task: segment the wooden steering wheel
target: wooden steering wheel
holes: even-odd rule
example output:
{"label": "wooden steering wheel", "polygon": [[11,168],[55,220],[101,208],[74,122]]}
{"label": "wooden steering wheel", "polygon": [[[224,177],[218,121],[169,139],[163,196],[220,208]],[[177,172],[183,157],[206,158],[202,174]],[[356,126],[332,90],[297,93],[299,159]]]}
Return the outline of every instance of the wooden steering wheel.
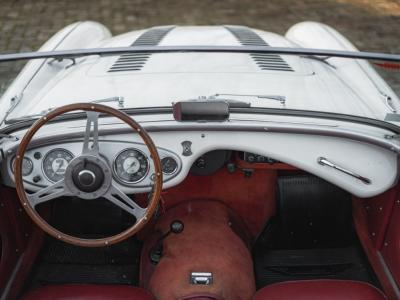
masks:
{"label": "wooden steering wheel", "polygon": [[[63,106],[53,110],[35,122],[22,139],[17,151],[15,162],[15,182],[18,195],[24,209],[36,224],[46,232],[57,239],[79,246],[92,247],[98,247],[110,245],[126,239],[138,232],[150,219],[156,211],[162,189],[162,171],[160,159],[156,148],[151,138],[139,124],[126,114],[120,111],[104,105],[88,103],[78,103]],[[86,111],[87,118],[86,129],[84,137],[82,153],[71,161],[68,165],[63,179],[49,186],[31,194],[26,193],[23,185],[22,170],[22,161],[29,143],[36,132],[50,120],[60,115],[77,110]],[[111,115],[125,122],[142,138],[150,153],[151,158],[154,164],[154,186],[146,209],[141,207],[117,187],[113,181],[111,168],[99,153],[98,130],[98,118],[100,113]],[[96,199],[102,197],[113,203],[136,218],[135,224],[119,234],[104,238],[94,239],[85,239],[66,234],[53,227],[39,215],[34,206],[39,204],[62,196],[73,196],[88,200]]]}

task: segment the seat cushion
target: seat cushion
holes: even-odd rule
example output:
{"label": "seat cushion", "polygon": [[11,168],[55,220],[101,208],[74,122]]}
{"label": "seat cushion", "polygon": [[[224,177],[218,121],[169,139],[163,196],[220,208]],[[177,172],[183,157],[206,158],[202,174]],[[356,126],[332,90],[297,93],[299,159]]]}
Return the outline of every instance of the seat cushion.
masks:
{"label": "seat cushion", "polygon": [[26,295],[21,299],[26,300],[81,300],[120,300],[124,299],[137,300],[154,300],[154,297],[150,293],[143,289],[130,286],[120,285],[109,285],[71,284],[69,285],[50,285],[34,290]]}
{"label": "seat cushion", "polygon": [[181,300],[223,300],[223,298],[216,295],[214,294],[203,293],[199,294],[194,294],[178,299]]}
{"label": "seat cushion", "polygon": [[371,285],[369,284],[355,281],[337,280],[309,280],[305,281],[295,281],[278,283],[267,286],[256,293],[253,300],[332,300],[380,300],[387,299],[383,293]]}

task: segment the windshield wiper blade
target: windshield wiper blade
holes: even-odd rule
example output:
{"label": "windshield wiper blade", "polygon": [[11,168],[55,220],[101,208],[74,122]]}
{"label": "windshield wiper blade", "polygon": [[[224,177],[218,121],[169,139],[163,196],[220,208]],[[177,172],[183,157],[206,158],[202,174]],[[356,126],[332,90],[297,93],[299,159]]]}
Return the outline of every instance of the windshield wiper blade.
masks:
{"label": "windshield wiper blade", "polygon": [[13,124],[22,121],[37,119],[38,119],[43,116],[47,113],[51,111],[54,108],[51,108],[47,110],[40,113],[28,115],[20,117],[9,119],[7,119],[3,122],[6,124]]}
{"label": "windshield wiper blade", "polygon": [[260,95],[242,94],[228,94],[222,93],[224,94],[219,93],[214,95],[215,97],[222,96],[229,96],[246,97],[250,97],[262,99],[266,99],[279,101],[282,105],[285,105],[286,99],[286,97],[281,95]]}
{"label": "windshield wiper blade", "polygon": [[[37,119],[43,116],[55,108],[53,107],[52,107],[39,113],[24,116],[5,120],[4,123],[7,124],[13,124],[19,122],[28,120]],[[114,102],[118,102],[118,107],[120,108],[124,108],[124,97],[120,96],[114,96],[116,97],[112,97],[101,99],[89,101],[89,103],[103,103]]]}

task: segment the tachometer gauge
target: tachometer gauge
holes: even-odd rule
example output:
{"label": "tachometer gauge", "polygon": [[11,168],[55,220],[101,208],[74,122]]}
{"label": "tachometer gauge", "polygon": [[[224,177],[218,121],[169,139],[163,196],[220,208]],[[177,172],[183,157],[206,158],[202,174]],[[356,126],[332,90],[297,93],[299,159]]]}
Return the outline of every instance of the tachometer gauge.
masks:
{"label": "tachometer gauge", "polygon": [[144,153],[136,149],[131,148],[121,151],[117,156],[114,161],[114,172],[118,180],[130,184],[138,182],[142,180],[147,174],[149,170],[149,163],[147,158]]}
{"label": "tachometer gauge", "polygon": [[[26,176],[32,173],[33,169],[33,164],[32,160],[26,157],[24,157],[22,163],[22,175],[25,176]],[[15,157],[12,161],[12,169],[14,173],[15,171]]]}
{"label": "tachometer gauge", "polygon": [[46,177],[52,182],[56,182],[64,178],[67,166],[73,158],[73,154],[68,151],[64,149],[55,149],[48,152],[45,157],[43,161],[43,170]]}

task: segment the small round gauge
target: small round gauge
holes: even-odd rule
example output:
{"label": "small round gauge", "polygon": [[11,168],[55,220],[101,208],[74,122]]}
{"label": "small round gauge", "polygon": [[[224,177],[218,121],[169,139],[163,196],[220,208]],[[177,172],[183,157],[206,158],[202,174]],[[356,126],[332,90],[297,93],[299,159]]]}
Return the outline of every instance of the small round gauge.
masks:
{"label": "small round gauge", "polygon": [[65,173],[68,165],[73,158],[72,153],[64,149],[55,149],[48,152],[45,157],[43,161],[43,170],[46,177],[52,182],[56,182],[64,178]]}
{"label": "small round gauge", "polygon": [[121,181],[129,184],[138,182],[144,178],[147,174],[149,170],[149,163],[147,157],[140,151],[133,148],[123,150],[123,151],[118,154],[114,161],[114,172],[117,178]]}
{"label": "small round gauge", "polygon": [[172,174],[176,171],[178,166],[176,161],[174,158],[170,157],[164,157],[161,161],[163,174],[164,173],[168,175]]}
{"label": "small round gauge", "polygon": [[[22,175],[25,176],[26,176],[32,173],[33,169],[33,164],[32,160],[26,157],[24,157],[22,163]],[[12,169],[14,173],[15,171],[15,157],[12,161]]]}

